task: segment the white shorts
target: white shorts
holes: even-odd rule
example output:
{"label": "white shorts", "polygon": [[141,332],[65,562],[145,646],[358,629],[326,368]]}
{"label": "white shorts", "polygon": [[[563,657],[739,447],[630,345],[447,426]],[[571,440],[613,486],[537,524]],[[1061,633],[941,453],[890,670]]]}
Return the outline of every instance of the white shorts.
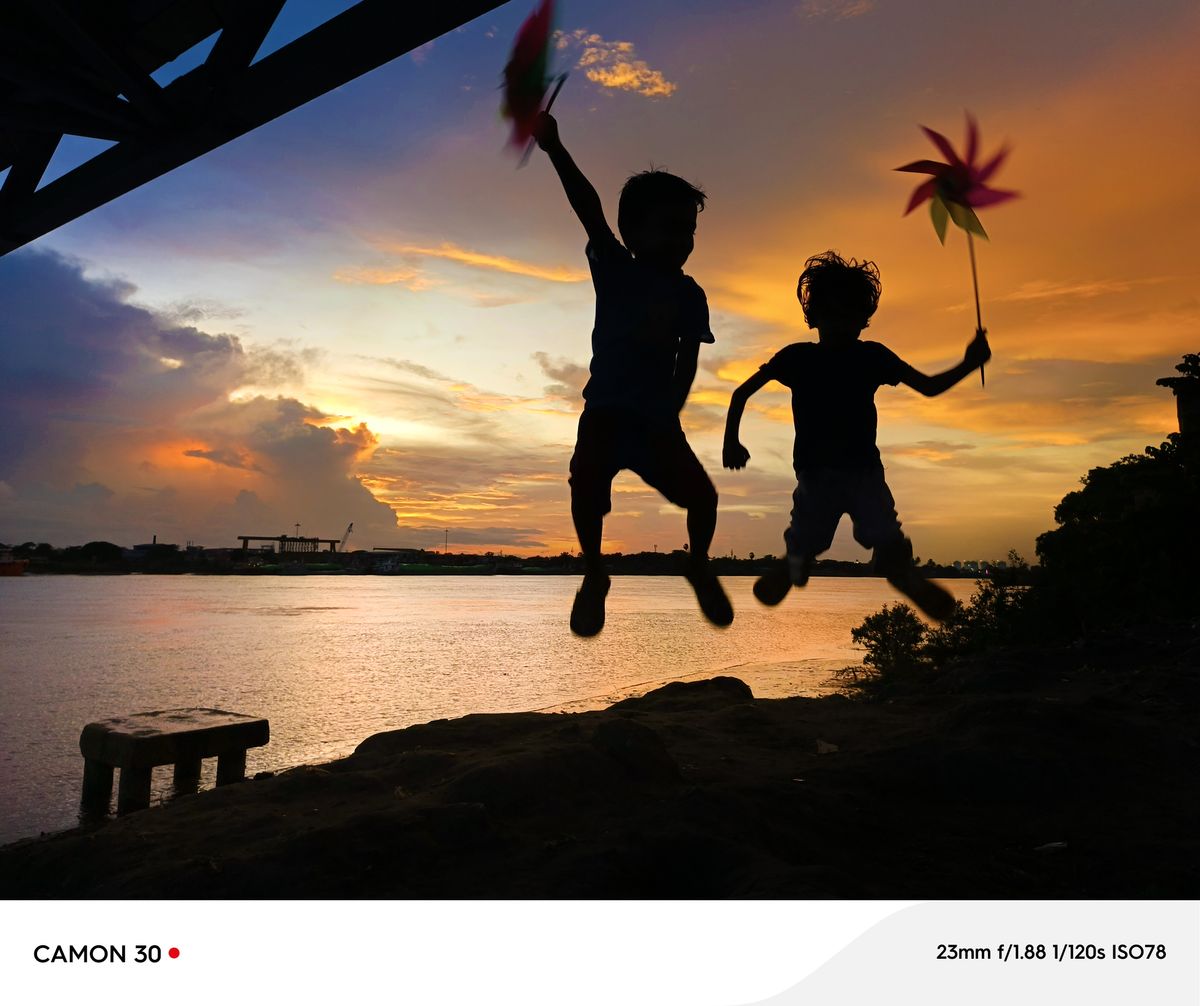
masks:
{"label": "white shorts", "polygon": [[854,539],[865,548],[871,549],[902,539],[903,535],[892,495],[886,483],[882,465],[852,469],[812,468],[797,472],[798,483],[793,495],[791,523],[784,536],[789,556],[806,559],[829,549],[843,513],[849,514],[853,522]]}

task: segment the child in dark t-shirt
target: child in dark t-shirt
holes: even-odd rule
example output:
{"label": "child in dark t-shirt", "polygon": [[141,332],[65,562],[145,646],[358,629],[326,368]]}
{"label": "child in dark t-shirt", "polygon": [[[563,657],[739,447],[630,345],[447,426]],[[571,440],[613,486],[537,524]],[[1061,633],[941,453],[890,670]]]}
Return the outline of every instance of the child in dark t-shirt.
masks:
{"label": "child in dark t-shirt", "polygon": [[588,238],[586,251],[596,294],[590,377],[583,391],[584,405],[570,468],[571,512],[585,561],[585,577],[573,604],[570,626],[576,634],[590,637],[602,630],[610,581],[603,565],[601,545],[604,516],[611,510],[611,484],[618,471],[628,468],[686,512],[690,549],[686,574],[706,617],[718,626],[731,624],[733,610],[707,559],[717,515],[717,491],[685,439],[679,417],[695,375],[700,343],[713,343],[706,299],[701,287],[681,270],[692,250],[697,216],[705,201],[704,193],[679,177],[660,171],[647,171],[629,178],[621,193],[617,220],[624,246],[608,227],[598,195],[561,143],[555,118],[542,112],[534,130],[539,145],[548,155]]}
{"label": "child in dark t-shirt", "polygon": [[873,397],[880,386],[902,383],[929,397],[943,393],[990,358],[985,329],[978,330],[961,363],[933,377],[919,372],[879,343],[858,339],[876,309],[881,288],[877,268],[870,262],[845,261],[833,251],[807,259],[796,290],[808,325],[818,330],[819,341],[787,345],[734,392],[727,419],[723,459],[726,468],[742,469],[751,456],[739,440],[740,421],[748,398],[772,379],[791,389],[795,439],[792,459],[796,477],[791,524],[785,533],[788,559],[756,581],[753,592],[765,605],[779,604],[792,586],[806,584],[814,557],[829,548],[842,514],[851,515],[855,540],[874,552],[874,568],[929,616],[943,621],[954,608],[953,598],[942,588],[922,578],[912,565],[912,544],[903,534],[876,444],[877,415]]}

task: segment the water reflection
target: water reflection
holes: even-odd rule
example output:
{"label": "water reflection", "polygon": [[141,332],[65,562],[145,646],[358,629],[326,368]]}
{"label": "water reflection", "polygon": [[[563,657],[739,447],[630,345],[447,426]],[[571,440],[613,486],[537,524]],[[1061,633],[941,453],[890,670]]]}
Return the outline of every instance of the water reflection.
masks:
{"label": "water reflection", "polygon": [[[861,660],[848,630],[895,596],[881,580],[820,578],[775,609],[764,609],[750,597],[751,578],[728,578],[727,587],[738,614],[730,629],[714,629],[702,619],[688,585],[673,577],[615,577],[607,625],[598,639],[573,638],[565,625],[576,577],[383,578],[89,577],[54,576],[0,582],[0,649],[7,665],[0,686],[0,841],[74,825],[82,776],[78,734],[86,722],[144,710],[191,706],[216,707],[270,718],[272,742],[249,753],[248,774],[344,756],[371,733],[471,712],[594,708],[674,679],[731,672],[747,681],[757,695],[820,694],[832,669]],[[176,796],[168,769],[154,774],[152,800]],[[199,785],[207,789],[215,782],[215,763],[204,763]],[[950,581],[956,596],[969,596],[973,582]]]}

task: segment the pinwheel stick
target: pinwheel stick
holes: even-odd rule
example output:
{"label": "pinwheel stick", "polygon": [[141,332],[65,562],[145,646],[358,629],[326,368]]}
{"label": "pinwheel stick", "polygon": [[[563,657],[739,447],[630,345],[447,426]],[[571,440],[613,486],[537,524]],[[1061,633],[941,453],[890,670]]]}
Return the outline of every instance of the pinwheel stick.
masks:
{"label": "pinwheel stick", "polygon": [[[979,133],[976,121],[968,111],[965,155],[960,156],[945,136],[925,126],[920,127],[947,161],[916,160],[895,170],[932,176],[913,191],[905,215],[927,200],[931,200],[931,218],[939,240],[944,244],[948,221],[952,221],[967,233],[976,309],[977,329],[982,331],[982,325],[973,234],[987,237],[975,213],[976,208],[995,205],[1017,197],[1016,192],[991,188],[987,183],[1007,157],[1009,150],[1005,146],[984,163],[977,160],[979,149]],[[986,386],[983,366],[980,367],[981,385]]]}
{"label": "pinwheel stick", "polygon": [[[981,314],[973,236],[971,232],[967,231],[968,244],[974,292],[977,321],[977,330],[982,330]],[[981,364],[980,370],[981,380],[981,387],[986,387],[984,365]]]}
{"label": "pinwheel stick", "polygon": [[[558,78],[543,111],[549,112],[568,75],[567,73],[562,73]],[[525,166],[530,156],[535,145],[535,139],[531,138],[528,142],[526,147],[518,163],[517,168],[521,168]]]}

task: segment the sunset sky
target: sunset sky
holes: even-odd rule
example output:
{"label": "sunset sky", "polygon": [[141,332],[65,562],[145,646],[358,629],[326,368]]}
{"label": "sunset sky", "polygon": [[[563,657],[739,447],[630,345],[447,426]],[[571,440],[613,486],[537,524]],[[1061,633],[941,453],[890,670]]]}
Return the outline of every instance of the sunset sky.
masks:
{"label": "sunset sky", "polygon": [[[924,123],[961,144],[965,108],[980,119],[985,153],[1012,144],[999,184],[1020,190],[1022,199],[981,213],[992,240],[978,248],[983,311],[994,353],[983,390],[976,376],[935,400],[902,388],[881,388],[879,442],[902,519],[919,555],[942,561],[1033,553],[1034,536],[1052,526],[1052,507],[1089,468],[1157,443],[1176,428],[1173,398],[1153,382],[1200,345],[1195,238],[1200,217],[1199,12],[1194,1],[767,0],[561,1],[559,62],[573,71],[555,107],[564,141],[602,196],[612,223],[623,178],[654,163],[696,181],[710,194],[687,270],[707,292],[717,343],[705,347],[683,424],[722,496],[714,553],[781,552],[792,487],[788,393],[774,384],[753,399],[742,430],[753,460],[744,472],[719,467],[725,410],[734,387],[784,344],[810,338],[793,292],[804,258],[828,248],[879,263],[884,293],[869,334],[927,373],[957,363],[975,325],[966,245],[960,231],[940,247],[925,212],[900,216],[917,177],[891,171],[908,160],[938,156],[917,128]],[[583,253],[584,237],[543,154],[517,171],[498,112],[497,80],[528,2],[508,5],[0,259],[0,542],[173,541],[232,547],[238,534],[304,533],[336,538],[354,520],[354,546],[441,547],[447,528],[451,549],[531,554],[575,550],[565,479],[588,361],[593,298]],[[605,548],[671,550],[686,541],[683,515],[628,473],[618,479]],[[289,1],[264,53],[353,4]],[[95,148],[63,144],[52,171],[63,171]],[[843,525],[831,556],[864,558]]]}

